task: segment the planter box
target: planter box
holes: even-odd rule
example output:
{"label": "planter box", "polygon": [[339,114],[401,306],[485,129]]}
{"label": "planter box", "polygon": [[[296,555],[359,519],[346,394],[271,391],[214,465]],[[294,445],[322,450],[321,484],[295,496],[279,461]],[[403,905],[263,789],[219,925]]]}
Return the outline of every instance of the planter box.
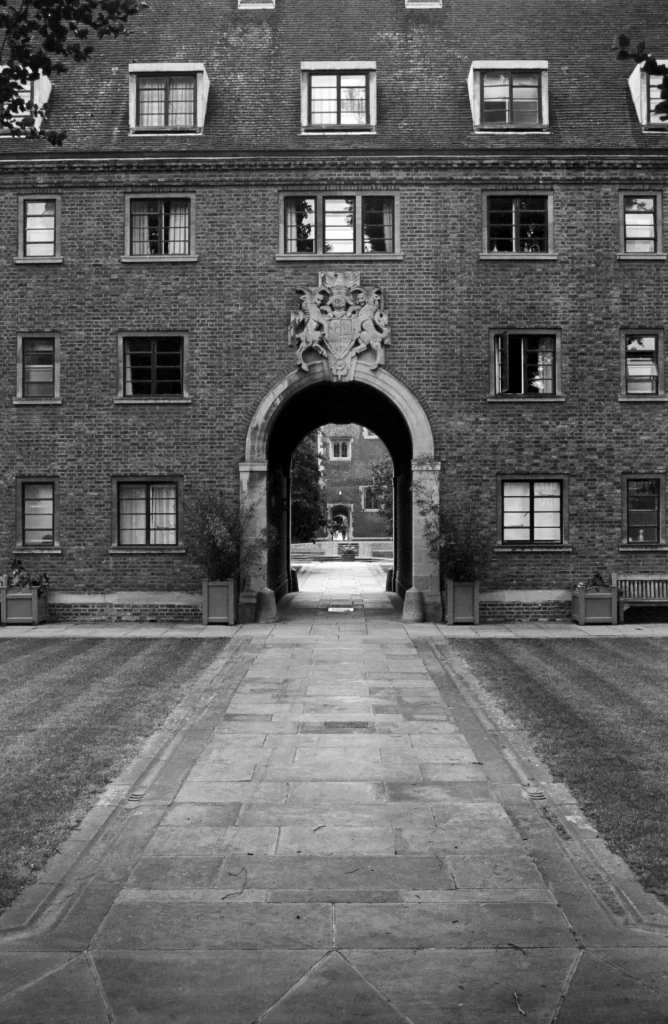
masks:
{"label": "planter box", "polygon": [[39,587],[21,588],[13,588],[1,587],[0,592],[0,622],[4,625],[36,625],[47,621],[47,614],[48,593],[45,588],[40,596]]}
{"label": "planter box", "polygon": [[339,558],[343,561],[353,561],[356,559],[356,555],[353,551],[352,553],[342,553]]}
{"label": "planter box", "polygon": [[234,625],[236,620],[236,591],[234,578],[223,581],[203,580],[203,624],[223,624]]}
{"label": "planter box", "polygon": [[447,590],[444,594],[447,624],[479,624],[479,582],[458,582],[446,579]]}
{"label": "planter box", "polygon": [[572,619],[579,624],[617,624],[617,589],[610,587],[577,587],[572,594]]}

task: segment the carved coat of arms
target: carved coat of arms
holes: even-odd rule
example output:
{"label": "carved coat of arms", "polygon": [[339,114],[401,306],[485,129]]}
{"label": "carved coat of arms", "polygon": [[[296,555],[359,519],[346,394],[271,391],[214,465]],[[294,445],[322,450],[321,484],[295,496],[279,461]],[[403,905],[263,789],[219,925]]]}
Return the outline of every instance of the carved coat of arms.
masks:
{"label": "carved coat of arms", "polygon": [[353,380],[356,361],[360,359],[373,370],[383,365],[385,360],[384,347],[390,343],[389,318],[383,308],[382,290],[378,288],[365,288],[360,285],[360,274],[352,271],[344,273],[320,273],[318,286],[297,289],[300,309],[291,313],[288,344],[297,347],[297,361],[300,368],[308,372],[309,364],[315,361],[325,361],[335,381]]}

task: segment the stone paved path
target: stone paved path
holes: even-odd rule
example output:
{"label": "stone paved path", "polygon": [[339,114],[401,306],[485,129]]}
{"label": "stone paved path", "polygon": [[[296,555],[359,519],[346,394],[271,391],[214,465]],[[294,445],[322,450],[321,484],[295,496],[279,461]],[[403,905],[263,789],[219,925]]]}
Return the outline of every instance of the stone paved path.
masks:
{"label": "stone paved path", "polygon": [[597,841],[563,787],[555,786],[535,763],[529,778],[520,754],[487,709],[476,704],[476,688],[456,663],[430,642],[435,626],[402,627],[396,600],[379,590],[380,570],[353,563],[329,572],[315,565],[302,575],[302,592],[287,599],[276,627],[242,627],[192,692],[187,716],[177,732],[158,734],[143,756],[109,791],[37,883],[0,920],[0,1020],[5,1024],[168,1024],[252,1024],[328,1024],[363,1021],[373,1024],[520,1024],[656,1024],[668,1021],[668,915],[654,899],[643,894],[620,862]]}

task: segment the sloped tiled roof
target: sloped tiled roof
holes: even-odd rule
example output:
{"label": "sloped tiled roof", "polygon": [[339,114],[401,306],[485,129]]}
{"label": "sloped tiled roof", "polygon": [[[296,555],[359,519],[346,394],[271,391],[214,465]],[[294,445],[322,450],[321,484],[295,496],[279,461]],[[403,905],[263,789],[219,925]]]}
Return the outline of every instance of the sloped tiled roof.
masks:
{"label": "sloped tiled roof", "polygon": [[[668,55],[668,29],[665,0],[596,0],[549,3],[544,0],[445,0],[442,10],[406,10],[404,0],[276,0],[276,10],[239,11],[235,0],[150,0],[150,7],[132,21],[130,37],[96,42],[93,61],[55,79],[49,113],[49,125],[69,132],[63,150],[24,140],[0,139],[0,156],[55,156],[75,153],[200,153],[350,151],[486,152],[510,148],[540,151],[588,149],[668,149],[668,134],[641,132],[626,82],[634,64],[618,62],[611,47],[614,34],[625,29],[644,39],[657,56]],[[549,63],[550,133],[473,133],[466,77],[473,59],[547,59]],[[204,62],[211,84],[204,134],[146,138],[128,135],[128,64],[153,61]],[[301,60],[376,60],[378,87],[378,129],[375,135],[305,136],[300,133],[300,64]]]}

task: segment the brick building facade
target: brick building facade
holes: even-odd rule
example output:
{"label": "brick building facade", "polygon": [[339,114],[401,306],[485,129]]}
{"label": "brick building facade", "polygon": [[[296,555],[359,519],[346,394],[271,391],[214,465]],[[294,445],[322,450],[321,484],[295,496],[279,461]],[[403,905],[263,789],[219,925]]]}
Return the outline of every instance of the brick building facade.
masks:
{"label": "brick building facade", "polygon": [[[324,424],[320,430],[320,447],[324,462],[325,488],[329,522],[338,521],[343,529],[335,530],[334,535],[339,539],[348,541],[379,538],[388,541],[388,532],[386,520],[381,514],[373,487],[373,465],[388,457],[387,449],[377,435],[357,423],[342,424]],[[330,528],[327,536],[333,536]]]}
{"label": "brick building facade", "polygon": [[[480,597],[483,617],[565,616],[568,588],[597,571],[662,571],[666,560],[665,484],[667,441],[664,335],[668,304],[662,201],[668,178],[666,127],[651,115],[656,83],[615,60],[609,45],[616,31],[630,28],[660,53],[668,44],[662,7],[654,2],[622,2],[539,9],[520,0],[433,0],[266,0],[195,0],[187,7],[165,0],[135,18],[129,38],[97,43],[94,60],[54,80],[47,110],[50,126],[69,132],[63,148],[0,136],[1,393],[0,556],[51,573],[53,617],[196,617],[200,573],[183,544],[181,504],[191,485],[209,483],[257,501],[282,538],[252,583],[284,593],[289,585],[287,521],[290,452],[304,433],[325,423],[358,422],[383,438],[396,466],[396,587],[420,586],[431,618],[440,616],[439,575],[427,550],[414,497],[415,476],[445,496],[453,480],[477,487],[483,496],[479,513],[496,543]],[[287,330],[306,288],[311,310],[294,330],[304,367],[287,344]],[[372,307],[383,312],[392,336],[363,320]],[[332,346],[354,345],[343,354],[337,370]]]}

